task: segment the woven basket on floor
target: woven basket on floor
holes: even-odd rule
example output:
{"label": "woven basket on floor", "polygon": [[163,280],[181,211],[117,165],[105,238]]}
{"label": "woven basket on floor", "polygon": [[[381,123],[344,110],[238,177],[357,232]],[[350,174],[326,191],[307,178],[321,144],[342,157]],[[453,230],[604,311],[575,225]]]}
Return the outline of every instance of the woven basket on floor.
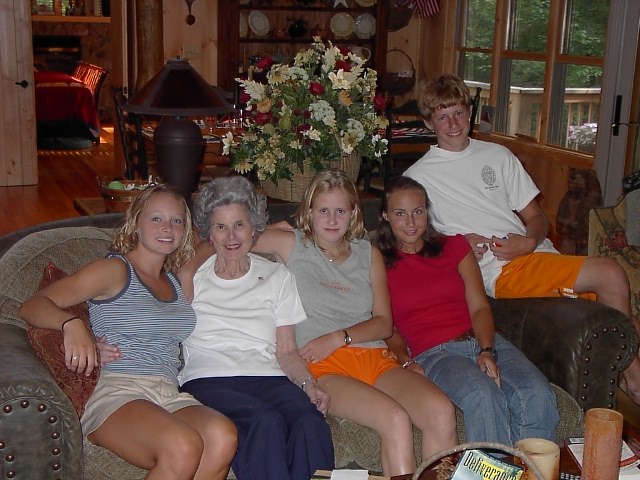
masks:
{"label": "woven basket on floor", "polygon": [[[294,172],[292,180],[280,179],[277,185],[273,182],[268,180],[262,182],[262,187],[264,192],[268,197],[282,200],[290,202],[299,202],[306,188],[317,172],[313,170],[307,162],[305,162],[304,169],[304,174],[298,171]],[[329,162],[328,168],[337,168],[343,170],[352,181],[356,183],[362,161],[361,155],[357,153],[353,153],[349,155],[344,155],[338,160]]]}
{"label": "woven basket on floor", "polygon": [[437,480],[449,480],[451,477],[460,454],[467,450],[479,449],[500,451],[522,460],[525,466],[525,470],[521,478],[523,480],[544,480],[543,476],[538,468],[530,457],[520,450],[514,448],[500,443],[488,442],[469,442],[438,453],[424,460],[413,476],[411,480],[419,480],[423,472],[433,465],[436,465],[437,475]]}

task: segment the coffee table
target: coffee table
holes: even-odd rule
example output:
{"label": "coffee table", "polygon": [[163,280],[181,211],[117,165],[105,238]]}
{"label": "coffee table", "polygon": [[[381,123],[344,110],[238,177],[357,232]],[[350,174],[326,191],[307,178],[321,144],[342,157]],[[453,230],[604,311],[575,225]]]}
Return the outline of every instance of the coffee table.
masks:
{"label": "coffee table", "polygon": [[[563,446],[560,450],[560,471],[564,473],[575,475],[580,475],[581,471],[580,468],[567,448]],[[428,469],[423,472],[419,478],[419,480],[437,480],[437,470]],[[407,474],[390,477],[390,480],[411,480],[413,476],[412,474]],[[320,477],[329,479],[331,475],[331,471],[318,471],[317,474]],[[389,477],[385,477],[370,475],[368,480],[380,480],[389,479]]]}

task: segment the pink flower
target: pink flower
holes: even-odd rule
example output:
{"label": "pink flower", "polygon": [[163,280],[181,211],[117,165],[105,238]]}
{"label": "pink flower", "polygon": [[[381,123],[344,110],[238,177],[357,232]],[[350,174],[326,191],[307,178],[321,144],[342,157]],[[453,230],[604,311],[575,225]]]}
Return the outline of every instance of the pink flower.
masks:
{"label": "pink flower", "polygon": [[260,69],[261,70],[266,70],[268,69],[274,64],[274,60],[270,57],[264,57],[256,64],[256,68]]}
{"label": "pink flower", "polygon": [[272,117],[271,112],[266,112],[264,113],[258,113],[256,117],[256,123],[260,125],[264,125],[270,123]]}
{"label": "pink flower", "polygon": [[335,64],[336,71],[337,70],[341,69],[347,72],[351,71],[351,66],[348,62],[341,60],[337,60]]}
{"label": "pink flower", "polygon": [[315,82],[310,82],[309,87],[309,91],[314,95],[321,95],[325,90],[322,84]]}
{"label": "pink flower", "polygon": [[385,96],[381,94],[376,94],[374,98],[374,107],[375,111],[379,114],[383,114],[386,110],[387,104]]}
{"label": "pink flower", "polygon": [[296,125],[295,130],[297,134],[301,134],[302,132],[310,130],[310,128],[311,128],[309,124],[301,124],[297,126]]}

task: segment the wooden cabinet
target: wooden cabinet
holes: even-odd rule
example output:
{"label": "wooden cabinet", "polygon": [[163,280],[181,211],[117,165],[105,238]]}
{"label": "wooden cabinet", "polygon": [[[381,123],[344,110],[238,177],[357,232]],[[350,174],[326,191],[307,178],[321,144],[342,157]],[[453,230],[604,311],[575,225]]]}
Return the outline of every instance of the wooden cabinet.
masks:
{"label": "wooden cabinet", "polygon": [[218,65],[218,85],[229,91],[235,91],[237,85],[234,79],[247,73],[252,58],[270,56],[280,63],[289,63],[298,51],[309,48],[314,34],[337,45],[371,53],[368,65],[377,70],[381,79],[385,70],[387,42],[387,26],[388,0],[233,0],[218,2],[218,26],[219,36]]}

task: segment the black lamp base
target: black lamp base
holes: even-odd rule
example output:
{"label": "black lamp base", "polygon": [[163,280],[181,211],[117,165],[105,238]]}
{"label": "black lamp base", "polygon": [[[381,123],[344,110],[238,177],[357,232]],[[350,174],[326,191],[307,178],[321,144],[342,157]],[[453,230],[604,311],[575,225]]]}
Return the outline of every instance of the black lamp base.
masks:
{"label": "black lamp base", "polygon": [[186,117],[164,116],[154,132],[154,142],[155,156],[160,176],[164,182],[178,189],[189,202],[193,192],[198,186],[205,148],[203,137],[200,127]]}

